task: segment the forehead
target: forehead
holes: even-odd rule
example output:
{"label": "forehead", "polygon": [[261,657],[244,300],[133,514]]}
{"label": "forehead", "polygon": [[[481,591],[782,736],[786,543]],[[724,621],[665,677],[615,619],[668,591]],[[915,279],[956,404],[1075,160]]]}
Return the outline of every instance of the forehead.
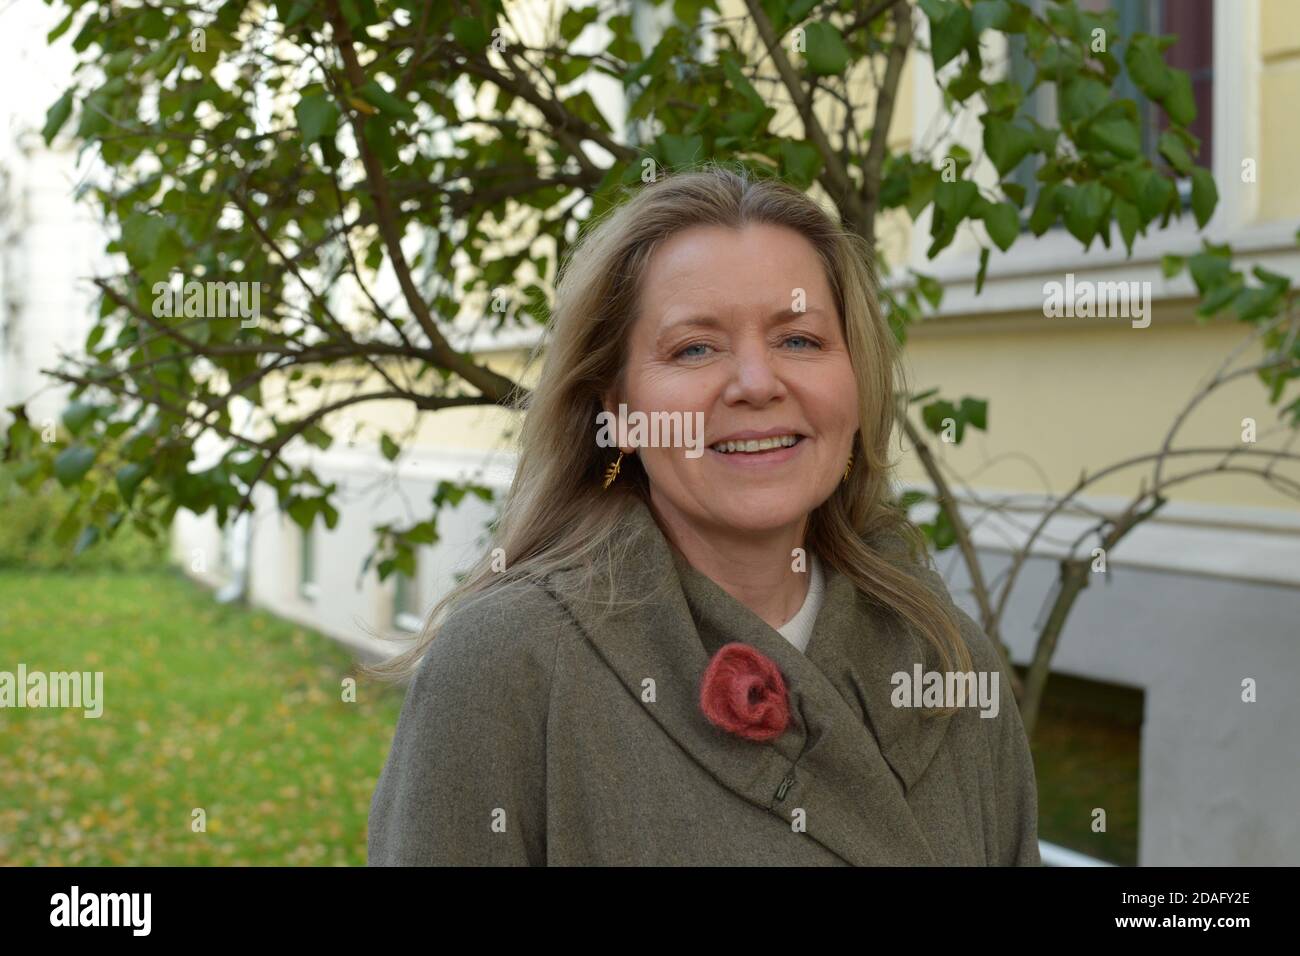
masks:
{"label": "forehead", "polygon": [[788,307],[797,289],[803,289],[809,302],[829,306],[831,292],[822,261],[811,242],[793,229],[767,224],[749,224],[739,229],[713,225],[692,226],[670,237],[652,255],[642,282],[641,303],[644,314],[663,319],[665,311],[681,306],[720,308]]}

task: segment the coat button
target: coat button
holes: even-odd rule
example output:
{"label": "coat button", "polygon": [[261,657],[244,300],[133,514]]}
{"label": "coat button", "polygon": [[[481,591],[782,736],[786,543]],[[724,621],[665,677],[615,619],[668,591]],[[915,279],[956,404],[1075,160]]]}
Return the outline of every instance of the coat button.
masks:
{"label": "coat button", "polygon": [[795,783],[795,778],[793,774],[788,774],[783,780],[776,794],[776,800],[780,801],[784,799],[790,788]]}

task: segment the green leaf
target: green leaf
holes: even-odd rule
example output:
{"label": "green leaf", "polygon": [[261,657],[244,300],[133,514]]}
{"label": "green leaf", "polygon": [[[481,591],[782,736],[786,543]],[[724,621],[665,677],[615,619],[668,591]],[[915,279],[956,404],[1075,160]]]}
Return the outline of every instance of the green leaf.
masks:
{"label": "green leaf", "polygon": [[131,463],[119,469],[116,473],[115,478],[118,489],[123,499],[128,505],[132,504],[136,490],[149,470],[143,465]]}
{"label": "green leaf", "polygon": [[310,499],[298,498],[290,502],[287,510],[292,520],[303,530],[309,530],[317,512],[319,499]]}
{"label": "green leaf", "polygon": [[1184,175],[1192,174],[1193,162],[1180,137],[1169,131],[1165,131],[1159,138],[1158,145],[1159,152],[1170,164],[1175,170]]}
{"label": "green leaf", "polygon": [[64,424],[73,435],[78,435],[89,421],[94,417],[96,410],[94,406],[74,400],[64,411],[61,417]]}
{"label": "green leaf", "polygon": [[801,21],[814,6],[816,6],[819,0],[793,0],[787,7],[786,14],[790,23],[797,23]]}
{"label": "green leaf", "polygon": [[1010,202],[988,203],[983,212],[983,220],[991,239],[1004,253],[1012,245],[1019,234],[1020,228],[1019,209]]}
{"label": "green leaf", "polygon": [[976,296],[981,293],[987,274],[987,270],[990,258],[990,251],[988,247],[981,247],[978,269],[976,275],[975,288]]}
{"label": "green leaf", "polygon": [[159,216],[136,212],[129,215],[122,223],[122,246],[132,266],[138,270],[144,269],[158,257],[160,247],[168,231],[167,223]]}
{"label": "green leaf", "polygon": [[1234,298],[1233,306],[1240,320],[1248,322],[1271,315],[1275,312],[1280,300],[1280,292],[1274,287],[1243,288]]}
{"label": "green leaf", "polygon": [[301,431],[300,437],[305,441],[322,450],[327,450],[333,442],[333,437],[326,431],[318,425],[313,424],[308,426]]}
{"label": "green leaf", "polygon": [[977,0],[972,9],[972,28],[975,35],[979,36],[984,31],[990,29],[1001,29],[1008,21],[1012,12],[1010,4],[1005,0]]}
{"label": "green leaf", "polygon": [[983,141],[986,152],[1000,174],[1004,176],[1012,170],[1035,148],[1035,137],[1032,132],[998,117],[988,116],[984,123]]}
{"label": "green leaf", "polygon": [[1228,279],[1231,273],[1231,264],[1227,257],[1210,252],[1202,252],[1188,259],[1188,268],[1200,294],[1205,295],[1207,291]]}
{"label": "green leaf", "polygon": [[396,459],[400,453],[401,449],[399,445],[386,434],[382,434],[380,439],[381,451],[385,459],[392,461]]}
{"label": "green leaf", "polygon": [[1140,228],[1140,221],[1138,211],[1132,203],[1117,198],[1114,207],[1115,218],[1119,226],[1121,234],[1127,250],[1131,254],[1134,242]]}
{"label": "green leaf", "polygon": [[1110,93],[1106,85],[1094,77],[1077,75],[1063,84],[1058,97],[1061,123],[1071,125],[1084,122],[1100,112],[1109,102]]}
{"label": "green leaf", "polygon": [[45,124],[42,130],[42,137],[47,147],[69,118],[72,109],[74,93],[73,89],[68,89],[47,111]]}
{"label": "green leaf", "polygon": [[1143,222],[1150,222],[1157,216],[1163,213],[1176,198],[1176,189],[1170,181],[1154,170],[1148,169],[1143,172],[1142,180],[1137,191],[1137,205]]}
{"label": "green leaf", "polygon": [[1258,280],[1264,284],[1274,288],[1283,293],[1290,288],[1291,279],[1284,275],[1269,270],[1262,266],[1255,266],[1251,271]]}
{"label": "green leaf", "polygon": [[47,45],[52,44],[68,30],[72,24],[76,14],[79,11],[75,8],[68,12],[64,18],[48,33],[46,39]]}
{"label": "green leaf", "polygon": [[959,411],[964,418],[972,427],[987,431],[987,412],[988,404],[986,400],[980,400],[968,397],[963,397]]}
{"label": "green leaf", "polygon": [[1056,220],[1058,211],[1056,203],[1061,187],[1055,183],[1050,183],[1041,188],[1035,202],[1034,208],[1029,219],[1029,227],[1034,236],[1040,236],[1048,230]]}
{"label": "green leaf", "polygon": [[986,105],[991,112],[1013,111],[1019,107],[1024,98],[1024,89],[1018,84],[1011,81],[1002,81],[986,87],[983,94]]}
{"label": "green leaf", "polygon": [[1223,310],[1236,298],[1241,287],[1239,282],[1229,280],[1213,288],[1203,299],[1196,311],[1199,316],[1211,316]]}
{"label": "green leaf", "polygon": [[595,5],[589,7],[569,9],[561,16],[560,29],[561,36],[568,40],[575,40],[587,26],[596,21],[601,9]]}
{"label": "green leaf", "polygon": [[404,537],[413,544],[431,545],[436,543],[439,539],[434,522],[430,521],[424,521],[412,526],[404,533]]}
{"label": "green leaf", "polygon": [[1207,169],[1197,166],[1192,170],[1192,189],[1191,204],[1198,226],[1204,228],[1215,210],[1218,200],[1217,187],[1211,174]]}
{"label": "green leaf", "polygon": [[61,452],[54,461],[54,474],[60,484],[66,487],[70,487],[80,481],[87,473],[94,463],[97,454],[96,450],[84,445],[73,445]]}
{"label": "green leaf", "polygon": [[973,58],[969,58],[959,73],[947,86],[948,95],[957,102],[962,103],[984,86],[979,60]]}
{"label": "green leaf", "polygon": [[1088,245],[1101,229],[1113,195],[1110,191],[1097,182],[1090,182],[1080,186],[1063,190],[1065,210],[1065,223],[1067,230],[1086,246]]}
{"label": "green leaf", "polygon": [[823,165],[822,157],[816,148],[805,142],[792,140],[786,140],[781,143],[780,151],[782,172],[800,189],[806,189],[815,180]]}
{"label": "green leaf", "polygon": [[323,93],[313,93],[300,99],[295,109],[295,113],[305,146],[309,146],[327,134],[332,136],[336,128],[340,113],[332,98]]}
{"label": "green leaf", "polygon": [[1024,186],[1018,183],[1008,181],[1000,183],[1000,187],[1004,195],[1019,207],[1023,207],[1027,196],[1027,192]]}
{"label": "green leaf", "polygon": [[1189,126],[1196,119],[1197,111],[1189,74],[1180,70],[1171,70],[1171,86],[1167,95],[1160,102],[1172,121],[1182,126]]}
{"label": "green leaf", "polygon": [[451,22],[452,33],[457,42],[468,50],[477,52],[484,50],[487,46],[490,38],[484,24],[479,19],[471,17],[455,17]]}
{"label": "green leaf", "polygon": [[286,27],[290,27],[305,19],[315,5],[315,0],[296,0],[293,6],[285,17],[284,23]]}
{"label": "green leaf", "polygon": [[721,55],[724,72],[731,86],[736,90],[753,106],[755,111],[760,113],[768,107],[766,103],[744,74],[737,63],[734,56],[728,51]]}
{"label": "green leaf", "polygon": [[1161,259],[1162,273],[1166,279],[1172,278],[1180,273],[1185,266],[1185,259],[1181,256],[1170,254],[1164,254]]}
{"label": "green leaf", "polygon": [[1138,157],[1141,149],[1140,133],[1137,124],[1129,118],[1118,116],[1103,118],[1089,125],[1086,135],[1089,143],[1111,152],[1122,158],[1129,159]]}
{"label": "green leaf", "polygon": [[385,90],[376,80],[371,80],[356,90],[357,95],[364,101],[375,107],[383,113],[412,119],[416,113],[408,103]]}
{"label": "green leaf", "polygon": [[932,528],[932,533],[935,550],[941,551],[951,547],[957,542],[956,534],[947,512],[941,508],[937,513]]}
{"label": "green leaf", "polygon": [[381,161],[385,170],[391,169],[400,165],[400,158],[394,138],[388,124],[379,122],[366,123],[363,129],[363,138]]}
{"label": "green leaf", "polygon": [[931,49],[934,66],[936,72],[954,58],[969,44],[975,41],[971,11],[963,3],[946,0],[921,0],[920,5],[931,22]]}
{"label": "green leaf", "polygon": [[954,229],[966,215],[979,195],[975,183],[968,180],[960,180],[956,182],[941,181],[936,187],[935,196],[935,207],[943,219],[942,227]]}
{"label": "green leaf", "polygon": [[1148,98],[1157,101],[1163,100],[1172,87],[1172,71],[1164,61],[1160,48],[1155,38],[1144,34],[1137,34],[1132,37],[1124,55],[1125,64],[1134,83]]}
{"label": "green leaf", "polygon": [[810,23],[805,27],[806,49],[806,62],[811,72],[820,76],[838,75],[844,71],[852,57],[840,33],[835,27],[824,21],[818,20]]}
{"label": "green leaf", "polygon": [[662,149],[664,162],[671,168],[685,168],[693,165],[702,159],[704,141],[702,136],[696,135],[687,136],[683,135],[666,133],[657,138]]}
{"label": "green leaf", "polygon": [[932,307],[937,309],[941,303],[943,295],[942,285],[932,276],[916,273],[917,289],[925,299]]}
{"label": "green leaf", "polygon": [[954,436],[959,443],[962,431],[962,422],[955,406],[947,400],[939,400],[922,407],[922,418],[924,423],[931,432],[939,435],[943,430],[945,420],[950,418],[954,420],[955,425]]}

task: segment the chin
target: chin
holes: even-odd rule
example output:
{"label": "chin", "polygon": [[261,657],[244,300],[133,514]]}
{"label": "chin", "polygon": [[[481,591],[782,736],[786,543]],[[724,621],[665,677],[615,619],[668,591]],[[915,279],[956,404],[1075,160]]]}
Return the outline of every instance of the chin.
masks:
{"label": "chin", "polygon": [[717,508],[711,511],[718,524],[738,531],[761,532],[777,530],[801,522],[817,505],[813,501],[793,500],[793,495],[765,493],[731,495],[726,502],[719,502]]}

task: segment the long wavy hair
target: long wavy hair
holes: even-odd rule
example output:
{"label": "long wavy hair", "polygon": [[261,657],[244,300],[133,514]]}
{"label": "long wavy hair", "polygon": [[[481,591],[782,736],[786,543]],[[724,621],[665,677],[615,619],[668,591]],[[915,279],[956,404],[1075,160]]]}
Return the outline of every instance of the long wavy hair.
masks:
{"label": "long wavy hair", "polygon": [[[621,542],[616,530],[637,495],[649,505],[647,477],[636,456],[625,457],[618,482],[603,491],[602,476],[618,451],[597,445],[596,415],[603,410],[602,398],[623,372],[630,329],[637,317],[642,278],[653,254],[671,235],[700,224],[739,228],[751,223],[781,226],[803,235],[817,251],[834,294],[857,383],[860,427],[853,444],[854,463],[848,477],[810,516],[806,546],[849,579],[871,601],[895,613],[934,646],[947,670],[969,671],[973,666],[955,618],[941,599],[896,560],[901,540],[907,561],[924,560],[924,536],[891,501],[892,473],[890,446],[896,415],[895,383],[902,378],[898,344],[878,305],[871,250],[861,237],[837,224],[813,199],[777,179],[754,177],[742,167],[710,166],[661,176],[589,223],[561,269],[542,371],[537,386],[515,405],[524,412],[517,467],[486,553],[433,609],[426,626],[407,651],[363,670],[384,680],[411,675],[449,610],[468,598],[522,580],[555,582],[554,571],[588,568],[585,583],[560,575],[570,588],[590,588],[596,569],[618,561]],[[493,553],[505,556],[505,569],[493,568]]]}

